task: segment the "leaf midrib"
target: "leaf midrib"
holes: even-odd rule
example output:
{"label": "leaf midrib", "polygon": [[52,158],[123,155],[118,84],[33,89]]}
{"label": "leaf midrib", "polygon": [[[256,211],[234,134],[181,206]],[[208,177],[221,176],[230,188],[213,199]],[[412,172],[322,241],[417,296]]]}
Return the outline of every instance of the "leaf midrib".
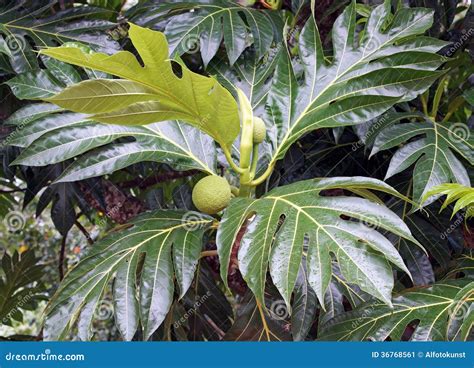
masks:
{"label": "leaf midrib", "polygon": [[[342,251],[353,263],[353,264],[357,265],[357,262],[354,261],[350,255],[346,252],[344,248],[339,245],[339,244],[334,238],[331,233],[330,233],[325,229],[324,225],[322,225],[311,216],[302,208],[298,206],[292,202],[286,200],[280,197],[265,197],[265,199],[274,199],[275,202],[279,200],[284,202],[294,208],[298,211],[300,211],[311,221],[329,237],[334,243],[338,245],[338,251]],[[358,267],[358,270],[363,274],[364,274],[367,280],[371,282],[379,297],[385,299],[382,294],[378,290],[375,284],[373,284],[371,278],[363,270]]]}
{"label": "leaf midrib", "polygon": [[359,65],[369,57],[373,55],[373,54],[392,42],[401,33],[405,31],[410,28],[417,23],[427,15],[424,15],[415,22],[410,25],[406,28],[395,35],[384,43],[377,49],[372,52],[366,56],[362,57],[359,61],[350,66],[340,75],[336,74],[336,76],[333,80],[328,83],[326,87],[322,89],[320,93],[308,104],[295,122],[291,126],[287,131],[281,142],[279,144],[277,150],[271,159],[270,164],[274,163],[274,162],[280,153],[282,147],[284,147],[284,142],[286,142],[290,136],[292,131],[299,123],[303,119],[312,103],[320,97],[328,88],[334,84],[334,81],[343,76],[353,69],[355,67]]}

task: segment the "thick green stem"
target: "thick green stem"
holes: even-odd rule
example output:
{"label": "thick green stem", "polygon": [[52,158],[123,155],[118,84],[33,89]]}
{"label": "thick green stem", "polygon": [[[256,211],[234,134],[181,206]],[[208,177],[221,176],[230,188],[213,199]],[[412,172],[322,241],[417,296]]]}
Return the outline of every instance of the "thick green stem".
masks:
{"label": "thick green stem", "polygon": [[448,107],[448,109],[447,113],[445,116],[442,121],[442,123],[447,122],[454,113],[463,105],[465,101],[463,97],[464,96],[459,96],[455,98],[453,102],[452,101]]}
{"label": "thick green stem", "polygon": [[241,174],[240,179],[240,183],[241,183],[239,191],[239,196],[242,197],[249,197],[252,191],[252,187],[250,184],[251,181],[250,176],[250,171],[248,171],[243,174]]}
{"label": "thick green stem", "polygon": [[245,94],[240,90],[238,89],[239,102],[241,123],[242,123],[240,147],[240,169],[244,171],[240,173],[240,187],[239,196],[246,197],[250,195],[252,187],[249,185],[252,179],[250,171],[253,146],[253,115],[251,106],[249,101]]}
{"label": "thick green stem", "polygon": [[270,176],[273,171],[274,167],[274,163],[273,163],[269,165],[266,170],[260,177],[256,179],[251,181],[250,185],[252,186],[256,186],[262,183]]}
{"label": "thick green stem", "polygon": [[255,176],[258,162],[258,149],[259,145],[254,143],[252,155],[252,160],[250,170],[250,175],[252,181]]}
{"label": "thick green stem", "polygon": [[[240,151],[240,168],[245,171],[241,174],[244,174],[246,170],[247,171],[250,171],[250,166],[253,147],[252,138],[252,126],[250,126],[250,135],[245,133],[246,128],[243,128],[241,140]],[[249,137],[250,138],[250,142],[248,142]]]}
{"label": "thick green stem", "polygon": [[240,149],[241,153],[240,166],[244,171],[240,174],[240,187],[239,196],[249,197],[251,190],[250,182],[252,181],[250,169],[251,155],[253,148],[252,137],[253,131],[252,122],[250,119],[250,127],[248,126],[248,122],[243,124],[242,134],[241,139],[241,145]]}
{"label": "thick green stem", "polygon": [[236,165],[233,159],[229,149],[226,147],[224,147],[222,148],[225,156],[232,169],[237,173],[241,174],[245,171]]}

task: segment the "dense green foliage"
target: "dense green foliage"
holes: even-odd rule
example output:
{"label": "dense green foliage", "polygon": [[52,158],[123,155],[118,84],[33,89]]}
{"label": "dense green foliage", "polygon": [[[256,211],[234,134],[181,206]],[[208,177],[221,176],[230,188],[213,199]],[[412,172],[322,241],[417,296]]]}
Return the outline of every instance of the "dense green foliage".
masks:
{"label": "dense green foliage", "polygon": [[[473,338],[474,293],[471,221],[474,199],[471,186],[474,145],[472,126],[474,51],[470,49],[471,30],[464,26],[474,14],[460,2],[431,2],[432,9],[394,1],[315,1],[305,0],[242,2],[213,0],[205,1],[140,1],[129,9],[127,2],[77,2],[74,7],[54,3],[35,8],[28,1],[8,3],[0,17],[0,63],[4,97],[15,108],[3,111],[2,136],[3,173],[0,211],[11,234],[23,233],[22,216],[15,202],[36,203],[36,217],[49,215],[60,235],[58,285],[44,265],[43,246],[23,252],[4,252],[0,290],[0,313],[21,322],[21,309],[39,309],[36,300],[47,300],[40,338],[47,340],[100,339],[99,327],[109,330],[107,339],[144,340],[469,340]],[[26,293],[32,297],[25,305],[8,305],[12,297]],[[83,234],[82,247],[70,243],[72,228]],[[77,262],[68,262],[67,253],[77,253]],[[14,276],[26,266],[25,280]]]}

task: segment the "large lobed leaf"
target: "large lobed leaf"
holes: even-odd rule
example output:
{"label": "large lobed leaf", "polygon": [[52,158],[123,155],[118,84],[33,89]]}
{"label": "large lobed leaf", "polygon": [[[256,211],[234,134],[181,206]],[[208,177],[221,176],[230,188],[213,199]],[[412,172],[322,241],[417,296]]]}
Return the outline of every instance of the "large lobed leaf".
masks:
{"label": "large lobed leaf", "polygon": [[[220,83],[224,86],[237,98],[238,89],[244,92],[248,98],[255,116],[263,116],[269,91],[272,81],[272,77],[278,60],[278,56],[283,50],[274,48],[269,50],[266,56],[258,60],[257,54],[249,50],[243,53],[240,58],[236,61],[232,67],[227,63],[222,61],[214,61],[210,63],[207,69],[209,73],[216,76]],[[272,147],[268,142],[264,141],[258,147],[258,156],[257,173],[262,172],[266,167],[271,158]],[[276,135],[276,126],[267,127],[267,136],[272,137]],[[235,155],[238,159],[238,141],[233,146]]]}
{"label": "large lobed leaf", "polygon": [[84,81],[69,87],[47,100],[72,111],[91,114],[91,119],[99,122],[128,125],[142,125],[161,121],[178,119],[186,121],[210,135],[223,147],[229,147],[239,134],[240,126],[237,105],[231,94],[215,80],[192,72],[183,64],[172,63],[169,59],[168,45],[163,34],[131,24],[129,34],[131,40],[139,54],[144,67],[131,52],[121,51],[111,56],[100,53],[90,53],[78,48],[68,47],[60,47],[43,50],[42,54],[76,65],[105,72],[121,78],[113,80],[103,79]]}
{"label": "large lobed leaf", "polygon": [[64,339],[68,337],[72,329],[76,324],[79,338],[85,340],[90,339],[93,316],[102,295],[110,282],[114,279],[114,306],[116,323],[125,340],[132,340],[139,325],[142,329],[143,337],[146,341],[163,321],[172,303],[174,295],[174,274],[179,285],[180,296],[184,295],[191,284],[202,247],[203,232],[211,225],[213,219],[204,215],[177,211],[158,211],[142,215],[130,222],[130,227],[111,234],[95,245],[90,253],[85,257],[68,273],[50,302],[45,312],[44,336],[46,340]]}
{"label": "large lobed leaf", "polygon": [[[68,166],[59,181],[75,181],[111,173],[136,163],[147,161],[152,161],[169,164],[175,169],[180,170],[196,169],[211,174],[215,173],[216,163],[216,153],[214,141],[207,135],[191,125],[176,121],[169,121],[141,126],[121,126],[93,122],[84,114],[65,112],[51,103],[37,103],[22,107],[6,120],[6,124],[16,128],[6,139],[5,144],[25,148],[12,164],[35,166],[44,166],[79,157],[74,163]],[[44,75],[28,76],[25,84],[20,87],[18,77],[12,79],[8,82],[17,96],[28,98],[33,94],[45,92],[48,96],[52,95],[50,91],[36,91],[34,87],[39,85]],[[56,80],[63,70],[59,68],[42,70],[52,78],[55,91],[64,90],[65,85]],[[74,68],[57,60],[49,59],[63,67]]]}
{"label": "large lobed leaf", "polygon": [[97,51],[108,52],[116,52],[119,48],[119,44],[108,35],[105,31],[116,25],[106,19],[113,15],[113,12],[91,6],[76,6],[53,13],[52,8],[58,1],[29,2],[22,0],[6,2],[0,9],[0,55],[4,54],[9,60],[13,72],[19,73],[39,69],[35,54],[30,44],[31,40],[36,47],[55,46],[67,42],[84,42]]}
{"label": "large lobed leaf", "polygon": [[1,260],[1,264],[3,276],[0,279],[0,320],[4,325],[12,326],[12,321],[23,321],[23,310],[33,310],[37,307],[37,303],[41,300],[47,299],[45,295],[46,289],[41,279],[44,274],[44,266],[38,263],[40,260],[36,258],[33,249],[20,254],[15,251],[11,256],[5,252]]}
{"label": "large lobed leaf", "polygon": [[436,283],[428,288],[422,288],[410,289],[394,297],[393,302],[393,308],[381,303],[372,301],[364,304],[352,311],[341,314],[328,322],[321,328],[319,338],[323,340],[351,340],[355,341],[368,340],[383,341],[389,338],[393,341],[402,339],[408,326],[414,324],[414,330],[411,337],[411,341],[452,340],[471,340],[474,317],[474,281],[467,279],[460,279]]}
{"label": "large lobed leaf", "polygon": [[[60,113],[47,116],[37,120],[12,136],[8,144],[27,147],[15,160],[13,164],[33,166],[43,166],[60,162],[86,154],[69,166],[57,181],[76,181],[107,174],[140,162],[151,161],[169,164],[175,169],[180,170],[196,169],[211,174],[215,173],[216,158],[214,142],[211,138],[193,127],[178,121],[165,122],[133,127],[103,124],[92,122],[81,115],[73,113]],[[127,142],[115,142],[123,137],[129,137],[135,140]]]}
{"label": "large lobed leaf", "polygon": [[278,56],[282,51],[277,48],[273,48],[269,50],[264,58],[258,59],[257,54],[252,51],[244,52],[240,58],[236,61],[232,67],[228,63],[221,61],[214,61],[210,63],[207,69],[209,73],[216,76],[220,83],[228,89],[237,99],[237,88],[243,91],[249,99],[250,104],[252,107],[254,115],[258,116],[262,115],[270,88],[273,74],[278,60]]}
{"label": "large lobed leaf", "polygon": [[[426,118],[422,121],[397,124],[385,128],[377,135],[372,149],[371,156],[377,152],[404,145],[396,151],[391,160],[386,175],[386,179],[405,170],[414,164],[413,177],[413,199],[419,203],[429,190],[438,185],[452,181],[470,187],[470,180],[468,174],[461,161],[456,157],[455,153],[472,165],[474,164],[474,134],[471,134],[467,125],[460,124],[440,123]],[[426,205],[434,201],[437,197],[433,197],[424,204]],[[400,113],[403,119],[407,114]],[[390,115],[396,116],[397,112]],[[390,118],[392,122],[397,121]]]}
{"label": "large lobed leaf", "polygon": [[274,189],[259,199],[240,198],[232,200],[225,212],[217,233],[217,243],[221,266],[221,277],[226,283],[228,266],[233,246],[243,225],[246,230],[241,240],[238,255],[239,267],[245,280],[262,306],[268,268],[272,279],[288,306],[295,286],[303,255],[306,254],[308,282],[322,304],[332,276],[332,255],[338,261],[341,272],[347,282],[358,285],[362,289],[390,305],[393,277],[390,263],[409,273],[395,247],[385,237],[371,227],[378,227],[416,243],[409,230],[400,218],[384,206],[363,198],[346,196],[328,197],[320,194],[325,190],[338,188],[373,197],[367,189],[377,190],[396,196],[401,196],[397,191],[379,180],[359,177],[349,178],[340,177],[305,181]]}
{"label": "large lobed leaf", "polygon": [[[46,98],[50,97],[64,89],[67,86],[82,81],[81,77],[77,70],[72,66],[56,60],[43,56],[41,59],[45,67],[44,69],[35,70],[21,73],[5,82],[11,89],[14,95],[19,99],[26,100]],[[23,113],[25,116],[16,116],[16,120],[21,117],[24,119],[29,117],[29,113]],[[33,116],[35,108],[32,108],[30,112]],[[43,103],[38,106],[45,106]]]}
{"label": "large lobed leaf", "polygon": [[[390,208],[399,215],[402,220],[406,223],[413,235],[425,248],[426,252],[417,247],[413,247],[412,243],[404,239],[399,237],[393,241],[395,246],[401,255],[412,276],[412,282],[414,286],[420,286],[429,285],[435,282],[435,277],[434,264],[438,263],[444,271],[448,267],[451,257],[450,251],[447,238],[440,236],[444,228],[449,227],[449,222],[443,223],[442,219],[434,212],[420,212],[410,213],[408,203],[399,199]],[[432,258],[436,263],[431,261]]]}
{"label": "large lobed leaf", "polygon": [[315,19],[311,17],[306,23],[299,39],[299,50],[302,66],[302,81],[299,80],[299,68],[295,67],[285,46],[279,58],[272,86],[268,98],[266,121],[269,127],[276,124],[278,132],[274,137],[270,137],[273,148],[272,163],[282,158],[292,143],[309,131],[326,127],[339,127],[363,123],[380,115],[396,103],[412,99],[427,89],[443,73],[436,70],[445,60],[436,53],[447,43],[432,38],[421,36],[432,24],[432,11],[421,8],[401,8],[393,16],[390,9],[390,0],[372,10],[363,34],[356,31],[356,2],[352,2],[337,19],[332,29],[333,54],[330,62],[324,53]]}
{"label": "large lobed leaf", "polygon": [[257,55],[257,58],[261,58],[271,46],[272,42],[280,40],[283,27],[283,22],[279,12],[257,9],[243,6],[233,1],[223,0],[202,1],[176,1],[164,3],[149,1],[130,10],[130,20],[152,28],[165,18],[167,22],[164,32],[167,36],[172,53],[180,55],[186,52],[194,53],[199,50],[205,67],[215,57],[222,43],[224,43],[229,61],[232,66],[245,49],[252,45]]}

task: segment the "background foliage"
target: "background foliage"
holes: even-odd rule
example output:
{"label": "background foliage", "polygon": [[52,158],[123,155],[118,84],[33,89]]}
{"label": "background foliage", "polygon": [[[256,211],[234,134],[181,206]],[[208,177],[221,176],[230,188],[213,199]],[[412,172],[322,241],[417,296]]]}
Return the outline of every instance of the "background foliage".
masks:
{"label": "background foliage", "polygon": [[[406,11],[420,7],[432,9],[434,22],[422,21],[414,39],[409,30],[385,29],[380,34],[368,17],[382,1],[358,1],[350,23],[348,1],[316,0],[313,19],[310,0],[261,1],[62,1],[40,2],[2,0],[0,12],[1,146],[0,204],[2,261],[0,281],[0,333],[4,339],[183,340],[471,340],[474,315],[472,235],[473,125],[473,9],[469,1],[391,1],[391,9],[402,8],[401,24],[432,14],[425,10]],[[197,213],[191,199],[192,186],[205,174],[225,175],[234,186],[238,182],[225,160],[225,154],[238,159],[238,114],[231,103],[238,87],[246,94],[256,116],[263,117],[267,125],[267,141],[261,145],[257,173],[263,173],[269,163],[274,170],[256,189],[259,199],[236,199],[224,214],[218,230],[215,218]],[[147,125],[106,125],[110,109],[135,109],[131,105],[156,99],[143,83],[160,85],[171,78],[184,115],[154,115]],[[341,70],[360,61],[359,50],[377,51],[391,34],[397,38],[392,50],[362,64],[350,77],[373,71],[372,85],[356,84],[337,89],[318,75],[339,76]],[[337,239],[327,253],[288,249],[286,239],[311,233],[317,222],[325,228],[337,222],[347,233],[333,232]],[[140,29],[126,22],[165,33],[172,61],[155,60],[139,44]],[[127,75],[118,75],[111,61],[86,65],[87,55],[114,54],[121,49],[140,57]],[[99,87],[146,95],[146,100],[97,101]],[[198,105],[191,105],[190,80],[196,86],[217,88],[218,97],[202,95]],[[338,254],[364,235],[372,240],[356,249],[357,263]],[[187,124],[177,120],[207,104],[206,118]],[[347,27],[355,33],[363,46],[347,53],[340,40],[352,39]],[[372,177],[368,181],[315,179],[356,176]],[[94,102],[83,112],[75,93]],[[257,216],[252,226],[239,222],[252,212]],[[340,120],[333,117],[355,107],[360,109]],[[328,240],[317,233],[300,243]],[[155,70],[141,74],[141,65],[154,63]],[[307,206],[331,207],[307,212],[295,210]],[[407,197],[418,203],[428,200],[418,212]],[[324,267],[315,271],[310,264],[317,258]],[[168,74],[160,80],[155,73],[166,69]],[[283,197],[293,205],[277,207]],[[313,100],[313,91],[329,90]],[[257,267],[257,259],[268,259],[272,260]],[[91,89],[73,90],[78,83]],[[283,218],[297,227],[282,226]],[[297,194],[313,190],[317,195]],[[259,234],[270,234],[267,242]],[[161,288],[148,285],[150,279]]]}

